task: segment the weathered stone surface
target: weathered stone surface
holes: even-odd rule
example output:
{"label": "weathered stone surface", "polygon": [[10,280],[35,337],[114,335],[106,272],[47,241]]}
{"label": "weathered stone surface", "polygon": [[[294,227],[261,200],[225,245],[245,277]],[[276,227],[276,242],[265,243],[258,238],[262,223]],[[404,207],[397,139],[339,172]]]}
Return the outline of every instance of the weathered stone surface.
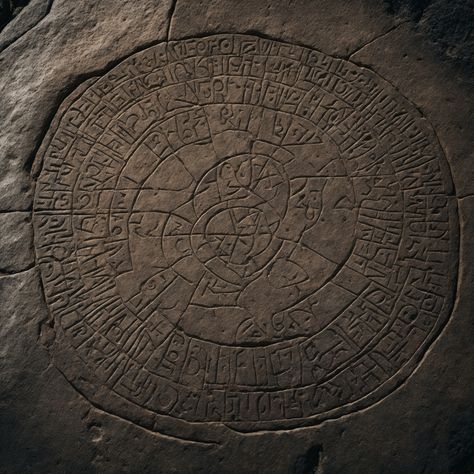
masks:
{"label": "weathered stone surface", "polygon": [[474,0],[453,0],[449,2],[442,0],[386,0],[391,13],[410,18],[418,29],[437,51],[442,53],[456,64],[460,66],[468,73],[474,69],[474,37],[472,33],[472,26],[474,19]]}
{"label": "weathered stone surface", "polygon": [[6,25],[1,32],[0,43],[0,51],[2,51],[19,38],[37,25],[48,13],[52,4],[52,0],[33,0],[29,2],[10,2],[10,0],[2,0],[6,8],[9,3],[23,4],[26,3],[23,7],[12,5],[8,7],[8,11],[4,10],[3,19]]}
{"label": "weathered stone surface", "polygon": [[[36,270],[32,269],[17,275],[0,277],[0,295],[2,303],[2,319],[1,332],[2,344],[1,348],[2,398],[15,397],[13,390],[16,384],[22,382],[26,372],[30,373],[33,367],[28,367],[29,354],[38,352],[37,345],[30,343],[37,338],[39,323],[45,316],[46,312],[40,294],[40,284]],[[46,354],[43,348],[42,352]]]}
{"label": "weathered stone surface", "polygon": [[[0,55],[0,112],[4,120],[0,138],[0,210],[12,211],[0,215],[0,361],[0,472],[195,473],[471,473],[474,466],[473,275],[472,100],[468,34],[463,34],[470,3],[452,2],[451,18],[467,12],[456,28],[447,19],[445,2],[384,1],[320,2],[302,1],[243,2],[229,1],[70,2],[55,0],[48,14],[36,23],[20,19],[42,15],[30,5],[9,25],[21,34]],[[34,229],[37,268],[30,243]]]}
{"label": "weathered stone surface", "polygon": [[238,1],[238,8],[235,0],[201,0],[197,2],[187,2],[178,0],[170,26],[170,39],[177,39],[213,33],[256,33],[316,48],[328,54],[336,56],[346,56],[355,49],[394,28],[401,20],[390,14],[383,2],[375,0],[355,0],[348,2],[341,0],[323,0],[316,3],[305,0],[295,0],[281,3],[270,0],[255,2],[251,0]]}
{"label": "weathered stone surface", "polygon": [[33,237],[33,230],[31,224],[31,216],[29,212],[13,212],[9,213],[0,214],[0,274],[6,274],[18,272],[31,268],[34,264]]}
{"label": "weathered stone surface", "polygon": [[62,99],[77,85],[89,76],[108,67],[147,43],[166,39],[167,16],[172,2],[149,0],[140,3],[140,8],[136,9],[136,2],[128,1],[121,2],[120,8],[116,8],[116,2],[71,2],[64,0],[56,0],[47,16],[43,20],[0,53],[0,113],[3,119],[0,152],[2,159],[2,172],[0,176],[0,210],[26,210],[31,208],[32,193],[29,167],[48,124]]}

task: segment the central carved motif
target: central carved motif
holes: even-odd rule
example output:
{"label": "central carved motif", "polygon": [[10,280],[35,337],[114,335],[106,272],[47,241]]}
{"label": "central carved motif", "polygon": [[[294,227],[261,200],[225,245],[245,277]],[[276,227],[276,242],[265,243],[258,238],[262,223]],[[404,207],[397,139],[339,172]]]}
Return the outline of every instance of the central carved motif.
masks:
{"label": "central carved motif", "polygon": [[[311,129],[312,139],[310,143],[300,142],[292,153],[282,145],[278,146],[231,129],[224,132],[226,141],[241,152],[230,156],[226,147],[217,148],[209,143],[184,148],[152,164],[138,186],[129,185],[137,193],[128,224],[131,266],[116,276],[124,303],[138,315],[145,305],[160,302],[159,308],[168,310],[173,323],[195,337],[233,345],[255,345],[284,338],[274,327],[282,310],[302,302],[313,292],[322,286],[350,253],[357,215],[354,190],[341,158],[321,131]],[[143,147],[139,147],[130,159],[146,163]],[[325,241],[324,237],[338,234],[346,236],[335,241]],[[216,333],[213,329],[217,325],[224,326]],[[150,291],[153,280],[155,290]]]}

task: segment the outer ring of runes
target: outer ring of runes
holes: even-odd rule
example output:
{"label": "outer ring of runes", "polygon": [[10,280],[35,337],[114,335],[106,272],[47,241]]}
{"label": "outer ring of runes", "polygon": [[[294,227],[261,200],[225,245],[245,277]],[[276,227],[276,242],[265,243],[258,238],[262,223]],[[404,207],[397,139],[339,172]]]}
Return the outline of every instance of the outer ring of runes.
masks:
{"label": "outer ring of runes", "polygon": [[384,398],[412,373],[431,343],[439,336],[451,313],[457,276],[459,226],[449,168],[431,126],[399,92],[371,71],[311,49],[246,35],[217,35],[211,37],[163,43],[129,57],[101,77],[88,81],[65,101],[56,116],[37,156],[42,168],[37,181],[34,209],[35,246],[54,333],[51,349],[55,365],[94,405],[153,429],[189,423],[205,427],[224,424],[243,431],[299,427],[356,411]]}

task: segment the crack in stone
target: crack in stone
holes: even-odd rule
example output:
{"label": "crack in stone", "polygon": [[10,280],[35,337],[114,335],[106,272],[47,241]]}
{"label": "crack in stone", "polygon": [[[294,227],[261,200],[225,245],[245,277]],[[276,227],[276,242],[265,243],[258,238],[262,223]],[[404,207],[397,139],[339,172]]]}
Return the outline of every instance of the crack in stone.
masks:
{"label": "crack in stone", "polygon": [[52,8],[54,1],[55,0],[49,0],[49,2],[47,6],[43,16],[35,23],[29,28],[18,36],[13,38],[12,39],[11,41],[6,43],[2,49],[0,49],[0,54],[4,52],[13,45],[20,39],[24,36],[29,32],[38,26],[49,14]]}
{"label": "crack in stone", "polygon": [[176,10],[177,2],[177,0],[172,0],[172,5],[171,3],[170,9],[168,15],[169,20],[167,29],[166,40],[168,41],[170,40],[171,30],[172,23],[174,14]]}
{"label": "crack in stone", "polygon": [[346,57],[349,61],[353,56],[361,51],[361,50],[374,43],[391,33],[397,29],[402,25],[410,22],[408,21],[410,20],[405,20],[393,26],[383,33],[363,44],[357,48],[351,53]]}
{"label": "crack in stone", "polygon": [[7,278],[18,275],[22,273],[28,272],[36,267],[36,263],[33,263],[21,270],[14,271],[3,269],[0,268],[0,278]]}

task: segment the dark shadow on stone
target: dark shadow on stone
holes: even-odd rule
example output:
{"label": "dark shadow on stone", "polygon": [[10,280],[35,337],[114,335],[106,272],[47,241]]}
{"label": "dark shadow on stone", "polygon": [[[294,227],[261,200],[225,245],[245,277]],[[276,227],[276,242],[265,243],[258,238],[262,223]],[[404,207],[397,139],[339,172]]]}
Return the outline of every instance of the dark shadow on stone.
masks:
{"label": "dark shadow on stone", "polygon": [[387,6],[387,10],[391,14],[408,18],[414,22],[417,28],[433,45],[442,54],[444,59],[449,59],[464,69],[466,73],[472,74],[474,70],[474,0],[384,0]]}
{"label": "dark shadow on stone", "polygon": [[467,412],[463,412],[455,425],[455,429],[450,433],[449,444],[450,459],[451,459],[449,471],[450,474],[474,474],[474,409]]}
{"label": "dark shadow on stone", "polygon": [[315,445],[310,447],[305,454],[298,457],[295,464],[293,474],[315,474],[318,470],[322,449],[321,445]]}
{"label": "dark shadow on stone", "polygon": [[391,14],[398,14],[402,13],[407,14],[412,17],[414,21],[418,22],[421,18],[425,10],[432,2],[432,0],[385,0],[387,4],[388,10]]}
{"label": "dark shadow on stone", "polygon": [[17,16],[24,7],[28,5],[29,0],[0,0],[0,31],[13,19]]}

